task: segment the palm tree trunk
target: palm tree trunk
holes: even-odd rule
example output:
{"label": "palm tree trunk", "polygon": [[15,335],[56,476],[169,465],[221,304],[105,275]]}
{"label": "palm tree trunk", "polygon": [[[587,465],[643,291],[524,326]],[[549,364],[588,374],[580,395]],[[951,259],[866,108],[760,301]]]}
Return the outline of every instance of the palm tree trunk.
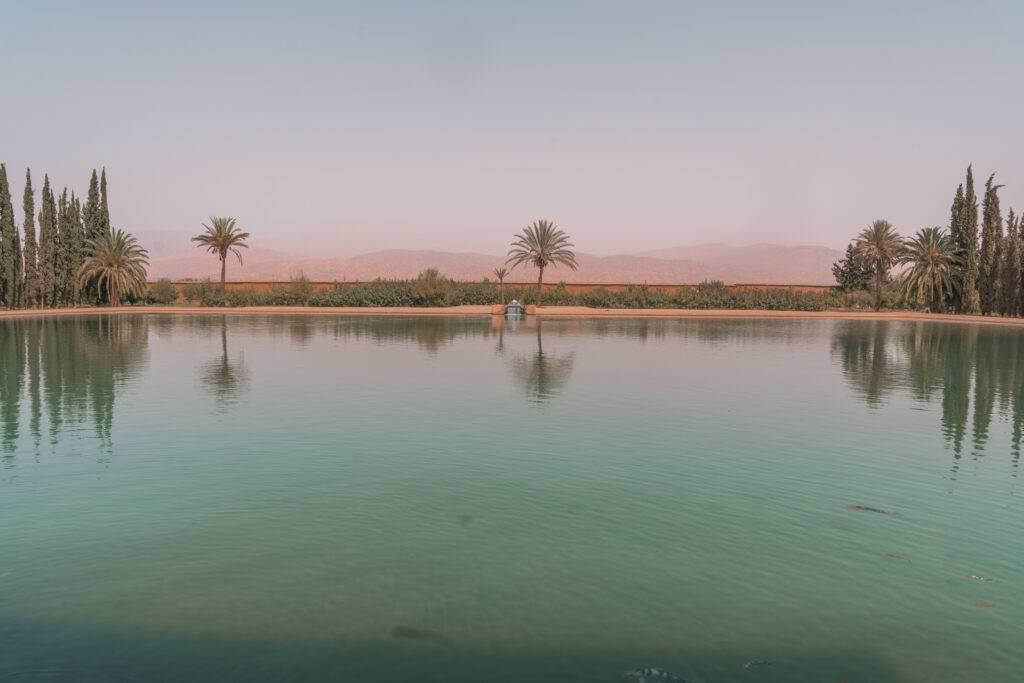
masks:
{"label": "palm tree trunk", "polygon": [[226,254],[221,254],[221,275],[220,277],[221,291],[223,293],[225,289],[226,277]]}
{"label": "palm tree trunk", "polygon": [[541,304],[542,288],[544,267],[542,265],[539,269],[538,281],[537,286],[536,305],[538,308]]}
{"label": "palm tree trunk", "polygon": [[875,304],[875,312],[880,311],[882,300],[882,263],[876,263]]}
{"label": "palm tree trunk", "polygon": [[499,291],[500,301],[503,306],[505,304],[505,300],[504,289],[503,281],[499,281]]}
{"label": "palm tree trunk", "polygon": [[119,296],[116,285],[111,284],[109,291],[110,301],[113,308],[119,306]]}

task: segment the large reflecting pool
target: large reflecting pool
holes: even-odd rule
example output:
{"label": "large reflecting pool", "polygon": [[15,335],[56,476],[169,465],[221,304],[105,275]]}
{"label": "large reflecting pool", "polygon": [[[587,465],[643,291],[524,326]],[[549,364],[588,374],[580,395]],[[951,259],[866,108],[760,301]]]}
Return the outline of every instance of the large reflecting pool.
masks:
{"label": "large reflecting pool", "polygon": [[488,319],[166,315],[0,320],[0,679],[23,681],[281,680],[394,681],[615,681],[636,667],[662,667],[689,681],[886,682],[1023,680],[1024,514],[1019,478],[1024,411],[1024,330],[995,326],[825,320],[547,320],[508,326]]}

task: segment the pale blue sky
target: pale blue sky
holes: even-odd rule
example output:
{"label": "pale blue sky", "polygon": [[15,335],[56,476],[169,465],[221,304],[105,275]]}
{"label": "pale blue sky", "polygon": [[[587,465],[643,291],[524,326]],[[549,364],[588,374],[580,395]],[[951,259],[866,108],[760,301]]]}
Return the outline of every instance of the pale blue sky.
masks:
{"label": "pale blue sky", "polygon": [[503,252],[511,233],[538,216],[556,219],[582,251],[607,254],[704,241],[814,243],[838,247],[874,217],[888,217],[904,232],[946,221],[953,190],[971,160],[980,178],[995,169],[1005,185],[1003,204],[1024,205],[1024,2],[1014,2],[305,2],[4,2],[0,24],[2,158],[19,196],[25,166],[83,190],[90,167],[105,164],[111,177],[113,219],[128,230],[193,232],[211,214],[233,214],[265,245],[334,255],[392,246]]}

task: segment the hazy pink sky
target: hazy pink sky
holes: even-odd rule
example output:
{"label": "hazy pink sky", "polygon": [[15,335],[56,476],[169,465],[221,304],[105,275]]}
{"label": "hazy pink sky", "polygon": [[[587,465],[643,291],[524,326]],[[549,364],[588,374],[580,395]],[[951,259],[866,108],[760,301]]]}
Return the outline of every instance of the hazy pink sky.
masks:
{"label": "hazy pink sky", "polygon": [[704,241],[810,243],[839,247],[872,219],[885,216],[904,232],[946,222],[951,197],[967,163],[973,162],[980,182],[994,169],[1004,184],[1003,206],[1024,207],[1024,2],[939,3],[931,2],[643,2],[473,2],[159,3],[101,2],[6,3],[0,23],[0,56],[3,64],[2,149],[19,206],[24,167],[84,191],[90,167],[108,167],[114,223],[130,230],[195,232],[209,215],[235,215],[259,244],[310,254],[350,254],[389,246],[503,253],[512,233],[537,217],[551,218],[572,235],[580,251],[608,254]]}

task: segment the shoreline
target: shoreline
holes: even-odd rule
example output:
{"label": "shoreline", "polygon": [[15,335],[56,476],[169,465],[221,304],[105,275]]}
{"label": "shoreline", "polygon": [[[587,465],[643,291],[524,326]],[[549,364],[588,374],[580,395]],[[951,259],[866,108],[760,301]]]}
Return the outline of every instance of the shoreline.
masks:
{"label": "shoreline", "polygon": [[[541,307],[536,316],[543,318],[662,318],[811,319],[883,320],[984,324],[1024,326],[1024,318],[1005,318],[971,315],[928,313],[905,311],[799,311],[720,309],[605,309],[569,306]],[[299,306],[237,307],[165,306],[84,307],[80,308],[0,310],[0,319],[31,317],[124,314],[237,315],[339,315],[362,316],[466,316],[492,317],[491,305],[477,306],[437,307],[321,307]]]}

